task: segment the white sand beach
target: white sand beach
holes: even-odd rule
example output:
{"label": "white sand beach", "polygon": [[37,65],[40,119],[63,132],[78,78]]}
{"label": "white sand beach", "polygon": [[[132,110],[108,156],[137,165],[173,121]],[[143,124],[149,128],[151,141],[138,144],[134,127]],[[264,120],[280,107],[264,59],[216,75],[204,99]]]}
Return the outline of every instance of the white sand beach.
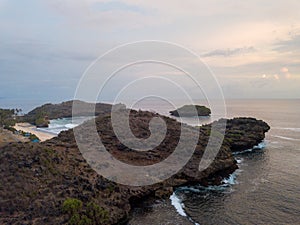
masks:
{"label": "white sand beach", "polygon": [[35,126],[28,123],[18,123],[13,127],[17,130],[22,130],[22,131],[31,133],[37,136],[42,142],[50,139],[56,136],[55,134],[52,134],[37,130]]}

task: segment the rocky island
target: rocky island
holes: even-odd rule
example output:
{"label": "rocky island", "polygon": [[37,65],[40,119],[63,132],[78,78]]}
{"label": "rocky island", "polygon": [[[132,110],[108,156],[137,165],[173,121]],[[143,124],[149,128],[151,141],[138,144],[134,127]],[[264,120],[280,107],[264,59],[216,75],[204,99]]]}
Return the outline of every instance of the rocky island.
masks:
{"label": "rocky island", "polygon": [[[259,144],[264,138],[266,133],[270,128],[265,122],[251,118],[236,118],[227,120],[227,126],[224,140],[220,150],[212,164],[205,171],[199,171],[198,167],[211,131],[211,124],[198,128],[187,126],[191,131],[197,129],[201,133],[195,150],[190,160],[179,172],[163,182],[147,186],[137,187],[122,185],[108,180],[95,172],[81,155],[74,137],[74,129],[90,130],[90,122],[85,123],[76,128],[62,132],[56,137],[43,143],[12,143],[0,148],[0,224],[125,224],[130,217],[130,213],[136,204],[150,198],[166,198],[171,194],[174,188],[185,185],[194,184],[208,185],[221,183],[223,178],[228,176],[238,168],[237,163],[231,152],[245,150]],[[159,146],[149,151],[141,152],[130,149],[122,144],[115,135],[111,125],[111,119],[110,114],[100,114],[95,120],[98,134],[107,149],[115,158],[126,163],[139,166],[154,164],[167,158],[174,150],[179,140],[181,123],[171,118],[159,115],[151,112],[130,110],[130,126],[136,137],[144,139],[150,136],[149,122],[152,118],[158,116],[166,122],[167,130],[165,138]],[[83,131],[82,135],[89,139],[89,133]]]}
{"label": "rocky island", "polygon": [[194,117],[195,115],[195,110],[197,111],[196,114],[196,116],[210,116],[211,112],[211,110],[205,106],[195,105],[185,105],[175,110],[169,112],[170,114],[171,115],[177,117]]}

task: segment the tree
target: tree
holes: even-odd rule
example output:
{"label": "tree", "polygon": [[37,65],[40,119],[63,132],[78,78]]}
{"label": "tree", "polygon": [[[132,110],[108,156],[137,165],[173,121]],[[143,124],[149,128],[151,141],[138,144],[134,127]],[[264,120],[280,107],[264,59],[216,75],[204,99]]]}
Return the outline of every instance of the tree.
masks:
{"label": "tree", "polygon": [[15,109],[0,109],[0,126],[2,127],[6,126],[7,127],[14,126],[16,122],[16,121],[14,117],[15,113]]}

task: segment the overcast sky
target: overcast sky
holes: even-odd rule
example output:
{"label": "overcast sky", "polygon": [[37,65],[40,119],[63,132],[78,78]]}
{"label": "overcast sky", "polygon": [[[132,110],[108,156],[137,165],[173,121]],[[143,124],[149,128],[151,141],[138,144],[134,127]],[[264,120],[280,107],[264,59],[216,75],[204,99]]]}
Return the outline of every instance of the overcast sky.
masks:
{"label": "overcast sky", "polygon": [[80,78],[91,62],[104,53],[114,47],[129,42],[144,40],[160,40],[177,43],[190,49],[202,57],[203,61],[210,67],[218,79],[226,98],[300,98],[300,0],[255,0],[247,1],[225,0],[167,0],[163,1],[159,0],[122,0],[118,1],[98,0],[0,0],[0,99],[28,99],[48,101],[57,101],[71,99]]}

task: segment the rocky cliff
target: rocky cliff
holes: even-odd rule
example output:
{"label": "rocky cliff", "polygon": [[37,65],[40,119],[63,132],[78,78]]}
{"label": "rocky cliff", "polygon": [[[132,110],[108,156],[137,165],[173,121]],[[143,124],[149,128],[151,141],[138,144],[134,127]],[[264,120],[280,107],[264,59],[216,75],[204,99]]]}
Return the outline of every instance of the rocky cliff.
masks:
{"label": "rocky cliff", "polygon": [[[199,129],[200,135],[197,146],[189,162],[176,174],[164,181],[150,186],[137,187],[121,185],[110,181],[99,175],[93,170],[82,156],[76,144],[73,130],[63,132],[57,137],[40,144],[24,143],[13,143],[0,149],[0,224],[121,224],[127,221],[130,211],[135,204],[151,197],[168,197],[174,187],[190,184],[199,183],[203,185],[214,184],[219,184],[223,177],[227,176],[237,168],[236,162],[232,155],[232,151],[242,150],[252,147],[263,140],[265,133],[269,130],[269,126],[264,122],[251,118],[236,118],[227,121],[227,127],[225,139],[219,152],[213,163],[204,171],[198,170],[200,160],[208,141],[208,137],[211,131],[211,125],[196,128],[183,125],[192,130]],[[133,165],[148,165],[156,163],[168,157],[174,150],[179,140],[181,124],[173,119],[149,112],[136,111],[132,110],[130,116],[130,126],[133,133],[139,138],[146,138],[150,136],[149,121],[154,117],[160,116],[167,123],[167,130],[166,137],[159,146],[150,151],[142,152],[130,149],[121,144],[113,132],[111,124],[111,117],[107,115],[100,116],[95,119],[97,131],[107,150],[117,159]],[[88,122],[75,129],[90,130]],[[88,138],[89,132],[82,133]]]}

